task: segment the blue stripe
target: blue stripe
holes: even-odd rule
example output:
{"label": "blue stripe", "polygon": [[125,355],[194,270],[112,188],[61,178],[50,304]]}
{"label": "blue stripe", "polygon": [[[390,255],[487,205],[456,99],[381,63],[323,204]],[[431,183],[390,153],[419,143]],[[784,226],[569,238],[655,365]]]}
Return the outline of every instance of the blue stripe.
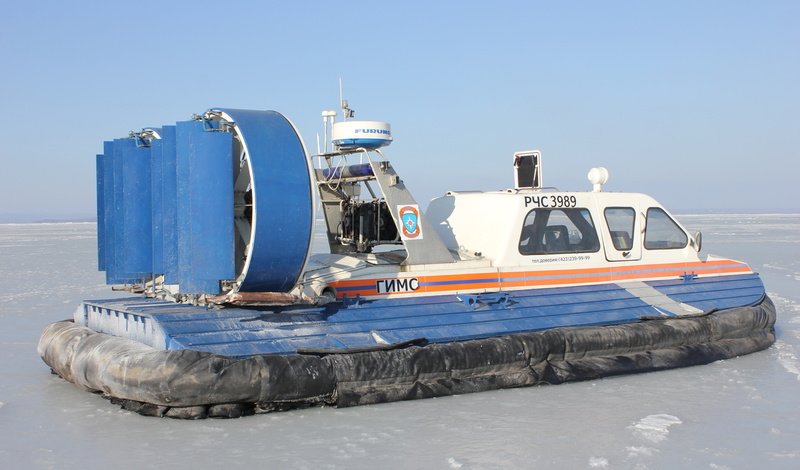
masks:
{"label": "blue stripe", "polygon": [[496,282],[499,280],[496,278],[492,278],[490,279],[483,279],[465,280],[447,281],[425,282],[420,282],[419,286],[435,286],[452,285],[473,284],[477,284],[489,282]]}
{"label": "blue stripe", "polygon": [[375,286],[374,284],[371,284],[367,285],[352,286],[346,287],[338,287],[336,288],[337,292],[346,292],[360,290],[371,289],[375,290]]}

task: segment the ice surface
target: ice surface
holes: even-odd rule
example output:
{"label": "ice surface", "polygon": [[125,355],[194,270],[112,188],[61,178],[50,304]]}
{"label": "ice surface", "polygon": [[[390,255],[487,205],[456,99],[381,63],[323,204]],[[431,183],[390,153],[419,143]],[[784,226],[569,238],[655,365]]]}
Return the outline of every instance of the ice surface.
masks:
{"label": "ice surface", "polygon": [[0,419],[0,467],[33,469],[186,468],[350,469],[495,469],[499,468],[596,469],[800,469],[800,215],[707,215],[677,217],[692,230],[704,231],[704,251],[747,261],[760,273],[778,309],[778,342],[767,351],[704,366],[555,386],[526,388],[344,409],[314,408],[228,420],[183,421],[143,417],[126,411],[51,374],[36,352],[36,344],[44,324],[70,317],[80,300],[125,295],[111,292],[96,269],[94,224],[0,225]]}
{"label": "ice surface", "polygon": [[650,441],[657,443],[666,439],[669,432],[669,427],[676,424],[681,424],[683,421],[676,417],[668,414],[658,414],[646,416],[631,426],[640,436]]}

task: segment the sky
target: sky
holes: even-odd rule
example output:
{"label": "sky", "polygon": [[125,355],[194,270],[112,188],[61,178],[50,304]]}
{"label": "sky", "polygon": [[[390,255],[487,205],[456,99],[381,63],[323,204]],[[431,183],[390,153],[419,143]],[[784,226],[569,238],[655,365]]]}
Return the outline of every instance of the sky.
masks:
{"label": "sky", "polygon": [[421,205],[449,190],[502,190],[513,186],[512,156],[515,151],[537,149],[543,153],[544,184],[564,190],[590,190],[586,175],[593,166],[606,166],[611,177],[604,190],[642,192],[652,195],[673,212],[800,212],[800,27],[800,1],[616,1],[372,2],[203,1],[0,1],[0,102],[5,110],[0,118],[0,220],[19,221],[24,218],[93,216],[95,209],[95,155],[102,152],[102,143],[141,128],[176,123],[213,107],[275,110],[287,116],[299,130],[311,152],[316,152],[316,134],[323,131],[320,111],[339,107],[339,80],[357,119],[391,122],[394,142],[384,150]]}

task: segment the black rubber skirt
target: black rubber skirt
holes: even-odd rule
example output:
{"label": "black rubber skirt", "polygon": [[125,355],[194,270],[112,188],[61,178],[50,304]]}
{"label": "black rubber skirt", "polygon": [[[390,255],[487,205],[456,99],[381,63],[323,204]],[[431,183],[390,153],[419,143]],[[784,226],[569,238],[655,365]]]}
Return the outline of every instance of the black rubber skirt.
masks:
{"label": "black rubber skirt", "polygon": [[38,353],[54,373],[88,391],[100,393],[122,407],[146,415],[188,419],[238,417],[256,413],[319,405],[344,407],[545,384],[553,384],[705,364],[766,349],[775,342],[775,306],[767,296],[757,305],[690,316],[646,318],[639,322],[606,326],[561,328],[471,341],[342,354],[307,354],[251,357],[239,359],[193,350],[158,350],[131,340],[101,334],[67,320],[47,325],[38,343]]}

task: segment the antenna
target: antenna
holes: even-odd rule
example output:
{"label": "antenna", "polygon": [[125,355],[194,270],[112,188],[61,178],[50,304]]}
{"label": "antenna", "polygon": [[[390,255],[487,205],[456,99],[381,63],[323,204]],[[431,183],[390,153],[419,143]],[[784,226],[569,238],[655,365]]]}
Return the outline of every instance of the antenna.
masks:
{"label": "antenna", "polygon": [[[324,152],[327,153],[328,149],[328,140],[329,128],[332,127],[336,115],[336,111],[322,111],[321,115],[323,119],[324,127]],[[319,135],[318,137],[318,152],[319,150]]]}
{"label": "antenna", "polygon": [[342,83],[342,79],[340,76],[339,80],[340,102],[343,115],[343,120],[345,121],[349,118],[354,117],[355,110],[349,109],[347,100],[343,100]]}

